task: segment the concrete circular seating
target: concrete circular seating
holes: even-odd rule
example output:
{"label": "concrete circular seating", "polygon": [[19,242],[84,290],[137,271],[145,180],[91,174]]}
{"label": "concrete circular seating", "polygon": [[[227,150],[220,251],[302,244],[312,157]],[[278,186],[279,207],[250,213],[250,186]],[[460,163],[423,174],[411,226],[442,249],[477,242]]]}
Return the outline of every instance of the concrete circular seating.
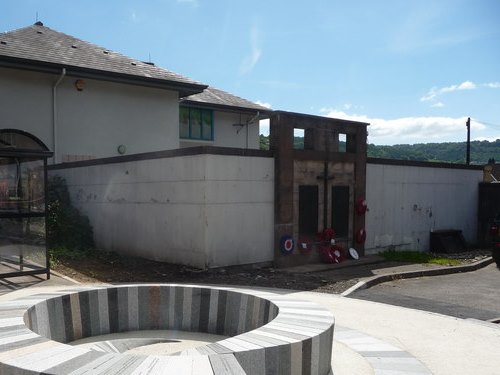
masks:
{"label": "concrete circular seating", "polygon": [[[329,311],[311,302],[295,300],[287,296],[260,291],[190,285],[144,284],[143,285],[97,286],[63,290],[48,294],[38,294],[12,301],[0,303],[0,374],[70,374],[74,375],[95,374],[132,374],[136,375],[165,374],[327,374],[330,370],[334,319]],[[163,356],[108,353],[65,344],[84,337],[138,330],[179,330],[217,334],[231,337],[207,345]]]}

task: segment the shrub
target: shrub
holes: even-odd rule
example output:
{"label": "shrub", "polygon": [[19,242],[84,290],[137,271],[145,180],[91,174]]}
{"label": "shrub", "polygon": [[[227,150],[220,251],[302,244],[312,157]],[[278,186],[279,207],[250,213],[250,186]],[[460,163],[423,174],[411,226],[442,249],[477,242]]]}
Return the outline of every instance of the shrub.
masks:
{"label": "shrub", "polygon": [[[48,205],[47,234],[48,246],[52,253],[77,252],[86,252],[95,248],[93,236],[93,230],[87,217],[81,214],[79,210],[71,204],[70,197],[66,182],[61,176],[53,176],[48,179],[47,185]],[[53,250],[58,248],[58,251]]]}

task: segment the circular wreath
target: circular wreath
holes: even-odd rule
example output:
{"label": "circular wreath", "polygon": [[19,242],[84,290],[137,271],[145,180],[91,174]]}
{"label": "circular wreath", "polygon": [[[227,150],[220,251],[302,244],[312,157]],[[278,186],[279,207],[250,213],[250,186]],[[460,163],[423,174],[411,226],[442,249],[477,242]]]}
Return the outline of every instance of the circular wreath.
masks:
{"label": "circular wreath", "polygon": [[323,262],[331,264],[338,263],[342,262],[345,258],[345,252],[344,248],[338,245],[322,245],[319,249],[321,258]]}
{"label": "circular wreath", "polygon": [[280,240],[280,249],[283,254],[287,255],[292,253],[294,249],[295,246],[293,238],[289,235],[283,235]]}

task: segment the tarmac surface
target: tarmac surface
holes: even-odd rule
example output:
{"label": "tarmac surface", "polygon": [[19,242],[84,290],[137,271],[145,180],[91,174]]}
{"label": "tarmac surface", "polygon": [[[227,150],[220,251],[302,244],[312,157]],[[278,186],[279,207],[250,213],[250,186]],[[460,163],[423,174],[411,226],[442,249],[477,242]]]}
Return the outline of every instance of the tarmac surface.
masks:
{"label": "tarmac surface", "polygon": [[[399,374],[468,374],[491,375],[500,373],[500,357],[498,353],[500,346],[500,325],[471,319],[466,319],[376,302],[330,294],[309,292],[298,292],[280,289],[271,289],[275,293],[288,294],[298,299],[311,300],[324,306],[332,311],[336,320],[334,339],[332,369],[334,375],[353,374],[378,374],[382,375]],[[75,284],[71,279],[53,275],[49,281],[41,277],[19,277],[0,281],[0,302],[30,294],[64,288]],[[376,289],[354,290],[374,284],[373,279],[388,275],[395,275],[418,271],[419,264],[396,269],[379,270],[367,279],[368,283],[362,283],[348,293],[355,297],[359,293],[368,293]],[[479,293],[491,293],[492,289],[474,288],[477,277],[473,277],[470,282],[470,292],[476,291],[476,301],[482,297]],[[485,274],[490,274],[492,265],[483,269]],[[203,344],[203,337],[195,337],[190,340],[199,340]],[[438,276],[427,278],[432,283]],[[349,272],[356,273],[354,265]],[[463,272],[454,276],[466,276]],[[412,296],[408,296],[402,300],[410,300]],[[418,291],[418,286],[412,287],[414,291]],[[405,282],[423,281],[418,279]],[[186,340],[185,345],[192,345]],[[389,287],[392,291],[396,287]],[[415,296],[422,298],[422,294]]]}
{"label": "tarmac surface", "polygon": [[496,320],[500,318],[500,271],[495,264],[490,264],[484,268],[471,272],[446,275],[397,280],[383,283],[370,288],[356,291],[349,295],[349,297],[428,311],[461,318],[472,318],[482,320]]}

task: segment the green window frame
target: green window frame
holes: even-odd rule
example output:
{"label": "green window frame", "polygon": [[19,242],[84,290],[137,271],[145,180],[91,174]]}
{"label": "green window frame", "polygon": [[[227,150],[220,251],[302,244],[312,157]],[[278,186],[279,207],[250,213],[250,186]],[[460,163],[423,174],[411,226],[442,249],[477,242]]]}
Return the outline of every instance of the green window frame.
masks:
{"label": "green window frame", "polygon": [[181,106],[179,110],[179,116],[180,138],[183,139],[204,140],[209,141],[213,140],[214,121],[213,120],[213,111],[209,109],[186,107]]}

